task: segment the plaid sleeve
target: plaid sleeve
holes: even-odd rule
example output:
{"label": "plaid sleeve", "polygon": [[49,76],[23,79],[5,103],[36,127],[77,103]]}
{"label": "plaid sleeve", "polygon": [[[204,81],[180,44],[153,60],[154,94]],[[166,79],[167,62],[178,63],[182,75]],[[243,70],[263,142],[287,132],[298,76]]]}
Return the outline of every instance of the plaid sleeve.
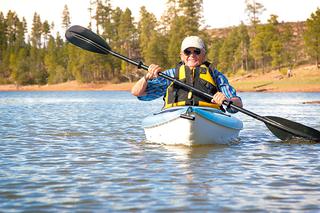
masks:
{"label": "plaid sleeve", "polygon": [[[219,90],[220,91],[225,94],[226,97],[229,98],[238,97],[236,98],[242,99],[238,96],[237,95],[236,90],[230,85],[227,78],[220,72],[216,70],[214,70],[213,75],[213,77],[215,80]],[[227,108],[227,111],[230,113],[235,113],[238,111],[231,108]]]}
{"label": "plaid sleeve", "polygon": [[[147,87],[145,92],[147,93],[143,96],[138,96],[138,99],[142,101],[150,101],[164,96],[166,92],[167,87],[169,86],[171,82],[161,77],[158,77],[158,78],[151,80],[148,81]],[[169,76],[174,77],[175,69],[173,68],[162,72],[165,74]]]}

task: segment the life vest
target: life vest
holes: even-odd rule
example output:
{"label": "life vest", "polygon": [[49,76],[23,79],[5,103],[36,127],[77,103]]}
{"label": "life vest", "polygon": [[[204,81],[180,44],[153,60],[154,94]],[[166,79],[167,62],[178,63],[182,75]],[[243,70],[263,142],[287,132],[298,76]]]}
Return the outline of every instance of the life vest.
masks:
{"label": "life vest", "polygon": [[[201,65],[194,68],[193,71],[187,66],[181,63],[177,65],[175,74],[175,78],[186,84],[190,85],[200,90],[213,96],[218,90],[215,82],[210,73],[210,69],[209,67],[210,63],[206,62]],[[164,108],[168,108],[176,106],[186,106],[186,105],[210,107],[220,109],[220,106],[211,102],[200,97],[188,90],[177,85],[172,82],[168,87],[164,98],[165,104]]]}

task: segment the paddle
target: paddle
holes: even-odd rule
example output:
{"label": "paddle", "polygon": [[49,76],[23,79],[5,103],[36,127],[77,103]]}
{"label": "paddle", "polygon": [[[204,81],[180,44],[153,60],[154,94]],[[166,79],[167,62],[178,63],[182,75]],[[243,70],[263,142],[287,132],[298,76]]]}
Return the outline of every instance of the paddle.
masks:
{"label": "paddle", "polygon": [[[242,108],[235,105],[231,102],[225,101],[222,103],[227,106],[237,110],[247,115],[252,117],[265,123],[269,130],[277,137],[283,140],[287,140],[295,137],[299,137],[314,141],[320,142],[320,133],[318,130],[311,128],[296,122],[291,121],[283,118],[272,116],[261,116]],[[113,51],[111,49],[104,39],[90,30],[80,26],[76,25],[71,27],[67,30],[65,35],[68,41],[73,44],[81,48],[95,53],[104,54],[110,54],[136,66],[143,69],[148,70],[148,66],[144,65],[141,61],[135,61]],[[206,100],[211,101],[212,97],[211,95],[191,86],[184,83],[172,77],[160,72],[159,75],[161,77],[171,81],[185,89],[190,90],[194,93],[200,97],[204,98]]]}

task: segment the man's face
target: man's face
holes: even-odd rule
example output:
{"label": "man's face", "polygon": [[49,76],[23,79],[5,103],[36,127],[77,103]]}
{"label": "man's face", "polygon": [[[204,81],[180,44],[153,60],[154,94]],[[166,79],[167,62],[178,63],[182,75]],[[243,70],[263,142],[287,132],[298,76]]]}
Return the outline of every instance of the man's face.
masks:
{"label": "man's face", "polygon": [[184,51],[180,53],[181,60],[186,64],[184,65],[190,66],[188,67],[193,68],[197,66],[202,64],[205,60],[205,50],[197,48],[190,47],[190,48],[185,49]]}

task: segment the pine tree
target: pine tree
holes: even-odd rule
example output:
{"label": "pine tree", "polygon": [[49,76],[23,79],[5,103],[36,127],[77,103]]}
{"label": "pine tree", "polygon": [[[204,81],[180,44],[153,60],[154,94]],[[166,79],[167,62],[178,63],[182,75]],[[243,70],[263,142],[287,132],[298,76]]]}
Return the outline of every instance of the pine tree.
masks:
{"label": "pine tree", "polygon": [[68,78],[68,76],[66,72],[66,68],[62,60],[65,59],[62,57],[63,51],[63,49],[60,38],[61,39],[59,35],[57,35],[57,42],[51,35],[48,42],[47,53],[44,59],[45,66],[48,73],[48,83],[51,84],[60,83],[65,82]]}
{"label": "pine tree", "polygon": [[[257,32],[256,36],[252,39],[250,50],[253,57],[255,61],[255,68],[261,67],[263,71],[264,71],[266,67],[271,65],[272,61],[272,57],[271,52],[272,46],[273,46],[275,53],[272,55],[276,58],[275,54],[280,50],[276,49],[282,47],[282,44],[280,47],[279,42],[281,42],[281,36],[278,29],[279,25],[276,19],[277,17],[273,15],[270,16],[272,17],[268,20],[268,24],[264,25],[259,25],[257,28]],[[274,64],[280,64],[278,56],[275,63],[274,61]],[[281,64],[283,63],[283,59],[281,59]],[[273,45],[274,41],[277,44]]]}
{"label": "pine tree", "polygon": [[260,3],[255,0],[245,0],[246,7],[246,11],[248,15],[251,24],[255,29],[260,22],[259,15],[261,15],[265,10],[264,5]]}
{"label": "pine tree", "polygon": [[104,30],[103,31],[102,35],[106,38],[110,38],[109,32],[111,31],[108,29],[110,26],[111,21],[110,19],[111,7],[109,3],[109,1],[106,1],[107,4],[105,4],[100,0],[98,0],[95,2],[96,6],[96,13],[94,16],[94,18],[96,22],[96,29],[97,34],[100,34],[100,29]]}
{"label": "pine tree", "polygon": [[17,56],[12,55],[11,59],[10,57],[11,64],[10,62],[12,71],[10,78],[13,79],[17,87],[18,87],[21,85],[25,85],[32,84],[33,82],[32,76],[30,74],[30,63],[28,49],[26,48],[21,48],[19,51]]}
{"label": "pine tree", "polygon": [[201,0],[179,0],[179,7],[182,14],[185,30],[185,34],[188,36],[193,35],[197,35],[198,32],[200,27],[200,23],[202,18],[202,5],[203,1]]}
{"label": "pine tree", "polygon": [[[55,45],[56,59],[56,63],[62,67],[63,69],[64,74],[63,81],[72,80],[74,80],[74,78],[71,72],[69,72],[68,67],[69,62],[70,64],[68,48],[68,43],[64,41],[60,35],[59,31],[56,35],[55,41]],[[76,48],[75,46],[74,48]],[[78,47],[77,49],[79,49]]]}
{"label": "pine tree", "polygon": [[272,65],[273,67],[278,69],[280,70],[281,65],[283,62],[282,53],[281,55],[283,48],[282,41],[281,43],[278,39],[277,41],[272,42],[271,51],[270,49],[270,54],[272,58]]}
{"label": "pine tree", "polygon": [[149,39],[150,39],[148,46],[146,49],[146,53],[147,57],[146,62],[148,64],[154,63],[152,64],[157,64],[163,67],[167,65],[167,58],[165,57],[165,53],[166,49],[164,47],[166,46],[164,42],[166,41],[160,38],[161,35],[156,32],[157,31],[152,31],[152,33]]}
{"label": "pine tree", "polygon": [[253,57],[255,61],[255,69],[262,67],[264,71],[264,69],[266,65],[267,55],[270,49],[269,48],[269,41],[267,40],[270,40],[269,34],[266,26],[258,26],[257,29],[257,33],[255,37],[252,40],[250,48],[250,52]]}
{"label": "pine tree", "polygon": [[241,23],[238,27],[238,33],[240,41],[239,45],[236,52],[237,52],[239,60],[241,64],[241,68],[244,70],[248,70],[249,68],[249,53],[250,43],[250,39],[248,31],[247,26],[244,25],[244,23]]}
{"label": "pine tree", "polygon": [[237,28],[233,28],[233,29],[230,33],[225,39],[220,49],[219,56],[219,65],[220,69],[229,72],[231,71],[235,72],[239,66],[240,61],[236,59],[238,58],[235,58],[236,51],[240,43],[240,39],[238,34],[238,30]]}
{"label": "pine tree", "polygon": [[164,12],[160,19],[159,24],[159,28],[162,34],[167,35],[170,29],[170,26],[173,20],[177,15],[178,17],[178,1],[176,0],[167,0],[166,4],[167,8]]}
{"label": "pine tree", "polygon": [[272,67],[279,69],[285,65],[292,66],[292,57],[293,51],[291,50],[291,46],[292,32],[290,28],[284,26],[282,27],[283,29],[281,33],[280,30],[280,24],[277,19],[279,17],[276,15],[271,15],[269,20],[268,21],[269,25],[273,26],[270,29],[272,30],[273,36],[272,40],[270,42],[270,55],[272,59],[271,64]]}
{"label": "pine tree", "polygon": [[10,10],[9,10],[7,14],[5,23],[6,23],[5,29],[5,33],[7,38],[7,45],[11,48],[15,46],[15,44],[17,37],[17,24],[19,20],[16,13]]}
{"label": "pine tree", "polygon": [[[146,63],[154,63],[152,60],[153,56],[148,50],[149,45],[151,41],[151,37],[156,33],[157,21],[155,16],[147,11],[145,7],[141,7],[140,10],[140,16],[141,18],[138,24],[138,25],[139,44],[141,55],[142,53],[142,57]],[[157,48],[156,45],[155,48]]]}
{"label": "pine tree", "polygon": [[282,26],[283,29],[280,35],[283,48],[281,53],[283,57],[283,63],[287,65],[290,68],[292,68],[295,64],[297,60],[298,56],[298,52],[299,48],[297,44],[295,44],[294,36],[292,27],[288,24],[285,24],[285,22]]}
{"label": "pine tree", "polygon": [[[118,25],[120,21],[120,17],[122,13],[119,7],[115,10],[112,10],[111,5],[109,0],[105,0],[104,3],[101,1],[95,1],[96,7],[96,14],[93,16],[95,20],[96,24],[97,33],[102,36],[111,47],[118,48]],[[118,68],[120,71],[120,60],[116,60],[116,58],[108,56],[93,55],[99,67],[95,69],[94,76],[95,80],[106,80],[115,76],[119,72],[114,71]]]}
{"label": "pine tree", "polygon": [[32,28],[31,35],[31,43],[34,48],[38,48],[40,49],[42,45],[41,46],[41,42],[42,28],[43,30],[40,16],[35,12],[33,18]]}
{"label": "pine tree", "polygon": [[219,55],[220,50],[224,41],[223,42],[223,38],[221,38],[215,37],[211,39],[209,43],[210,45],[208,47],[208,52],[207,57],[209,62],[213,64],[214,66],[215,67],[219,69],[218,65],[219,65],[220,62]]}
{"label": "pine tree", "polygon": [[64,5],[64,8],[62,14],[62,27],[64,30],[65,31],[70,27],[71,21],[70,13],[67,5]]}
{"label": "pine tree", "polygon": [[180,58],[179,54],[181,51],[181,43],[185,36],[186,36],[186,32],[184,26],[183,17],[179,16],[176,16],[172,21],[171,25],[170,26],[170,30],[168,33],[168,61],[170,66],[174,66],[179,62]]}
{"label": "pine tree", "polygon": [[42,28],[43,35],[43,39],[44,46],[45,48],[48,41],[48,38],[51,32],[50,30],[50,26],[47,20],[46,19],[43,23]]}
{"label": "pine tree", "polygon": [[[120,39],[119,26],[121,22],[121,18],[123,13],[123,11],[118,7],[114,9],[111,14],[111,27],[112,27],[109,44],[115,51],[120,52],[121,50],[121,46],[122,42]],[[112,66],[111,73],[112,78],[118,78],[119,74],[120,76],[121,65],[122,61],[114,57],[110,57],[108,60]]]}
{"label": "pine tree", "polygon": [[16,80],[11,77],[15,76],[22,75],[21,72],[18,72],[18,66],[21,62],[18,60],[26,60],[25,58],[23,59],[19,58],[19,54],[24,47],[25,49],[25,42],[26,22],[23,17],[23,21],[20,21],[16,13],[11,11],[8,11],[7,18],[2,26],[4,30],[4,34],[3,39],[5,39],[6,44],[2,47],[5,47],[4,52],[1,51],[2,60],[1,61],[1,66],[3,77],[7,80]]}
{"label": "pine tree", "polygon": [[319,69],[320,67],[320,8],[318,8],[315,12],[311,14],[310,18],[307,19],[306,24],[306,30],[304,34],[304,39],[307,50],[310,56],[314,61],[315,59],[316,65]]}
{"label": "pine tree", "polygon": [[5,81],[5,71],[7,68],[5,62],[5,57],[7,46],[6,26],[6,21],[2,12],[0,12],[0,83],[4,83]]}
{"label": "pine tree", "polygon": [[[6,29],[6,21],[2,12],[0,10],[0,56],[2,55],[1,54],[5,49],[7,44]],[[0,62],[1,60],[1,56],[0,58]]]}
{"label": "pine tree", "polygon": [[43,62],[44,60],[44,52],[42,49],[42,44],[41,39],[43,31],[43,24],[42,24],[40,16],[36,13],[34,13],[33,24],[32,22],[31,40],[30,61],[30,72],[33,80],[32,83],[38,84],[38,85],[47,83],[47,77],[48,75]]}
{"label": "pine tree", "polygon": [[[118,27],[119,37],[119,39],[121,43],[121,48],[120,53],[132,58],[133,52],[133,47],[135,42],[136,36],[136,29],[133,23],[133,19],[131,11],[127,8],[122,14],[120,19],[120,23]],[[129,70],[128,65],[130,65],[126,62],[122,61],[121,66],[121,70],[124,76],[131,80],[129,76]]]}

